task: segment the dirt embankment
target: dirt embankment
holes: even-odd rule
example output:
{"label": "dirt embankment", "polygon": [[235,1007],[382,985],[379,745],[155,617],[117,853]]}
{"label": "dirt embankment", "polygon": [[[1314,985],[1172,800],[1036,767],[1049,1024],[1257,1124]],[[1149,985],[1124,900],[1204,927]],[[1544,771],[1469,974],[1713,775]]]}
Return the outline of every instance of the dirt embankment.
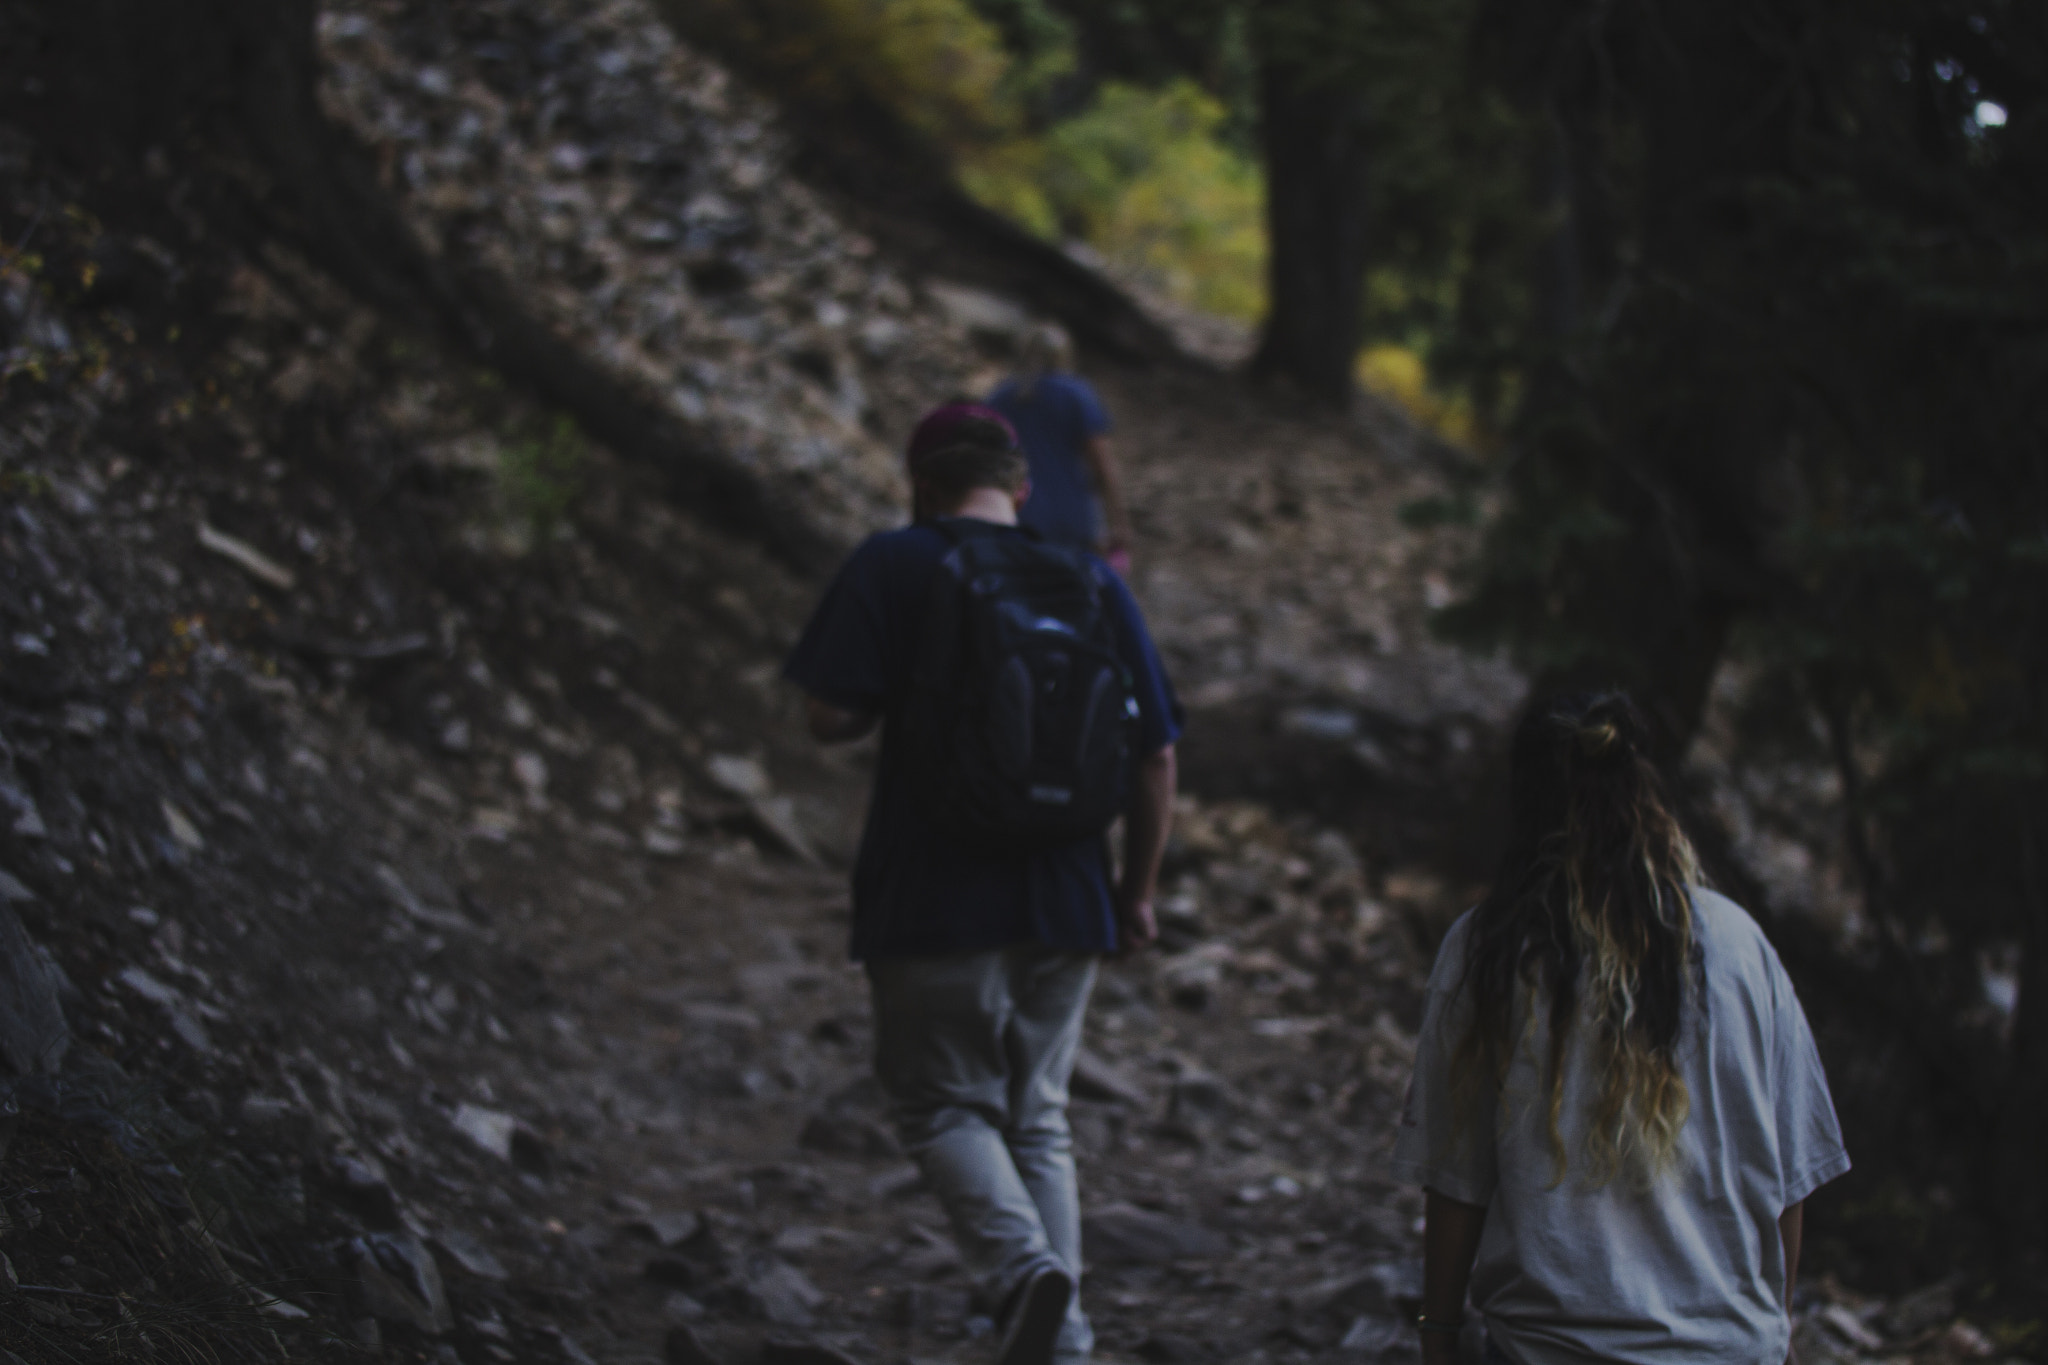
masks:
{"label": "dirt embankment", "polygon": [[[26,1360],[365,1358],[484,1362],[683,1359],[980,1359],[988,1332],[933,1203],[895,1150],[867,1072],[864,983],[846,962],[844,873],[871,755],[814,753],[774,672],[817,587],[665,501],[655,484],[498,382],[367,312],[289,253],[212,231],[174,158],[160,162],[161,215],[97,223],[82,187],[17,131],[0,129],[0,565],[0,896],[36,945],[0,943],[13,998],[56,999],[63,1015],[7,1020],[11,1138],[0,1159],[0,1345]],[[1470,755],[1515,701],[1514,675],[1431,645],[1422,626],[1457,546],[1403,528],[1398,507],[1440,487],[1440,467],[1399,430],[1304,416],[1222,379],[1106,372],[1139,507],[1138,587],[1192,710],[1190,799],[1167,867],[1163,950],[1110,967],[1093,1012],[1075,1116],[1089,1220],[1090,1299],[1108,1355],[1159,1361],[1359,1359],[1410,1354],[1417,1201],[1382,1174],[1430,941],[1464,898],[1429,869]],[[456,7],[362,1],[329,8],[330,109],[379,150],[421,232],[517,274],[563,333],[666,393],[683,417],[839,511],[848,537],[891,517],[894,442],[922,404],[983,385],[1026,314],[875,252],[782,175],[773,116],[664,34],[646,8],[502,0]],[[1813,1301],[1810,1352],[1971,1352],[1985,1342],[1937,1294],[1879,1314],[1842,1293]]]}

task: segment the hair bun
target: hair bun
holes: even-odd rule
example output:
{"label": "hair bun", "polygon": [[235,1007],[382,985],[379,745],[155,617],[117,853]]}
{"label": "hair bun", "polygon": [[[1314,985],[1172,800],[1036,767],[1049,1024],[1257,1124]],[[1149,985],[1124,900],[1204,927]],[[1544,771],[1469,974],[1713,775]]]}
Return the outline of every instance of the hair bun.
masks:
{"label": "hair bun", "polygon": [[1576,737],[1581,752],[1585,757],[1598,760],[1612,756],[1621,741],[1620,729],[1612,719],[1589,720],[1577,728]]}

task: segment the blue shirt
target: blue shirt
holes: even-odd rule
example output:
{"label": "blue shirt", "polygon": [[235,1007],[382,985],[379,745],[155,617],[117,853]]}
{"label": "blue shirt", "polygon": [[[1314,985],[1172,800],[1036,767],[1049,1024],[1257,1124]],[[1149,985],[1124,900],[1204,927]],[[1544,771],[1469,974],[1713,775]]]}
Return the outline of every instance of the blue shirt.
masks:
{"label": "blue shirt", "polygon": [[987,403],[1011,422],[1027,455],[1032,490],[1020,513],[1020,521],[1050,541],[1094,550],[1101,535],[1101,517],[1086,457],[1087,441],[1112,429],[1110,419],[1093,389],[1081,377],[1054,371],[1031,380],[1028,397],[1020,380],[1009,380],[992,392]]}
{"label": "blue shirt", "polygon": [[[1102,838],[1048,850],[1002,855],[969,852],[936,835],[921,813],[907,779],[899,741],[900,707],[907,696],[932,580],[952,542],[931,526],[919,524],[869,537],[839,570],[785,665],[784,675],[811,695],[839,708],[883,716],[881,755],[854,874],[852,955],[856,960],[987,950],[1033,940],[1066,952],[1110,952],[1116,948],[1116,923]],[[1091,556],[1090,564],[1116,623],[1121,657],[1132,678],[1138,709],[1136,752],[1148,756],[1175,742],[1183,727],[1180,707],[1131,592],[1113,571]]]}

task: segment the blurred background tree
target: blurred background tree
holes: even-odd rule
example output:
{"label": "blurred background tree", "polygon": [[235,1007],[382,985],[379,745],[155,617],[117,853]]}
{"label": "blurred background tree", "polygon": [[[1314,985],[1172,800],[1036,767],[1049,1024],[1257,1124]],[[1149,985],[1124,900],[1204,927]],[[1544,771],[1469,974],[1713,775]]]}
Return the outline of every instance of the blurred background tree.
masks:
{"label": "blurred background tree", "polygon": [[[2043,1241],[2048,1117],[2048,733],[2042,728],[2048,691],[2048,384],[2048,10],[2016,2],[1747,0],[1666,4],[1496,3],[1479,18],[1476,53],[1542,150],[1538,207],[1547,234],[1530,261],[1530,305],[1518,318],[1524,390],[1498,477],[1507,497],[1463,601],[1443,617],[1451,634],[1483,646],[1509,645],[1544,685],[1622,682],[1653,704],[1673,759],[1697,734],[1717,671],[1732,663],[1749,682],[1743,745],[1831,764],[1871,936],[1853,953],[1805,956],[1815,989],[1860,1021],[1867,1055],[1900,1061],[1881,1092],[1906,1104],[1860,1103],[1856,1125],[1873,1149],[1960,1184],[2017,1245]],[[1985,1009],[1991,962],[2012,965],[2010,1011]]]}

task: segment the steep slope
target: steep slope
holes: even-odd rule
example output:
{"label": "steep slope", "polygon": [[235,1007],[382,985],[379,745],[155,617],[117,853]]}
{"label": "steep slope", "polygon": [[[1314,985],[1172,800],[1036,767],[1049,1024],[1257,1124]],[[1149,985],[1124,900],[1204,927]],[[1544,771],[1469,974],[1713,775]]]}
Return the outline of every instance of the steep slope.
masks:
{"label": "steep slope", "polygon": [[647,5],[487,4],[454,8],[354,1],[328,6],[322,14],[326,106],[371,149],[421,234],[449,254],[474,259],[525,285],[525,302],[584,349],[662,397],[676,415],[792,491],[845,543],[888,521],[901,497],[892,437],[915,406],[960,384],[960,360],[902,277],[786,173],[789,149],[769,110],[676,43]]}

